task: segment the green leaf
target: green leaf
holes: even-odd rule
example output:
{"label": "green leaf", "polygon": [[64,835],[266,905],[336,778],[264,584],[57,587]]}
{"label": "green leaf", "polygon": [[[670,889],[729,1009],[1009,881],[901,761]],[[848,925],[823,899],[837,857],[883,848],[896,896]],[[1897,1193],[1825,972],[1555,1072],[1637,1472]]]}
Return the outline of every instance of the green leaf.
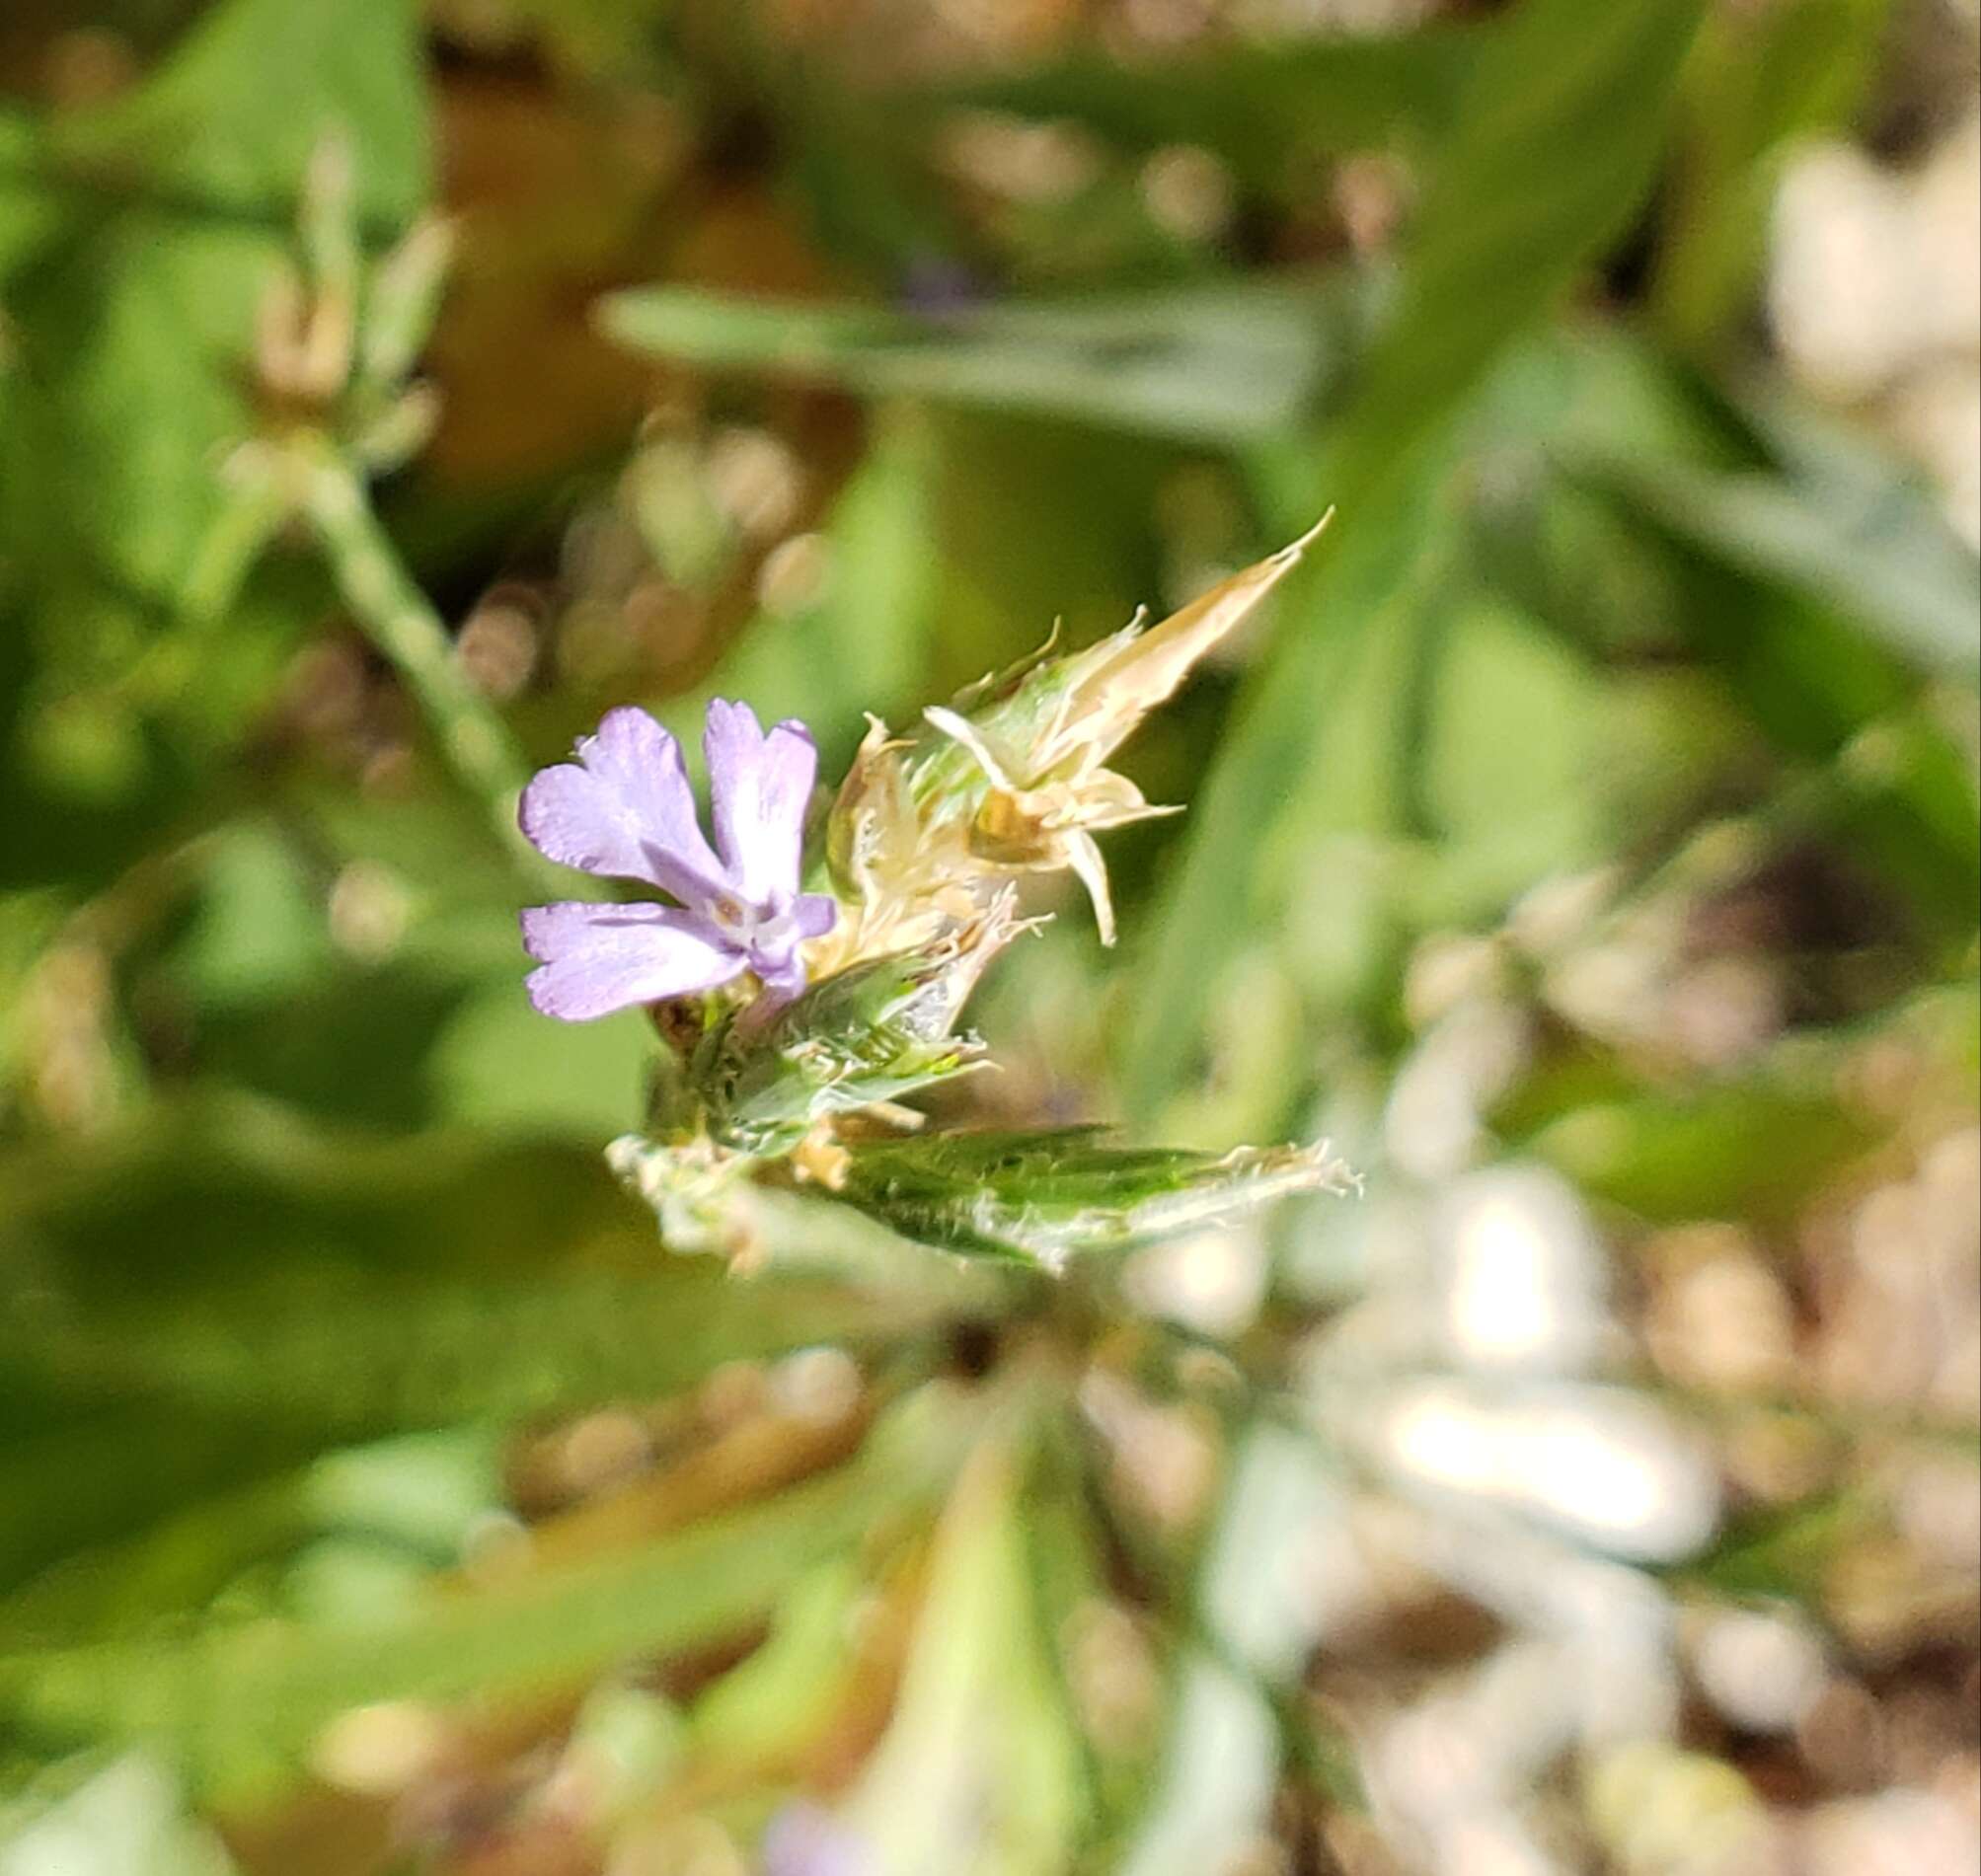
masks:
{"label": "green leaf", "polygon": [[759,1037],[745,1037],[732,1024],[712,1052],[718,1063],[711,1105],[718,1139],[747,1154],[768,1155],[789,1151],[824,1116],[902,1097],[975,1067],[983,1056],[979,1040],[952,1032],[956,1015],[982,966],[982,960],[950,946],[860,962],[811,986]]}
{"label": "green leaf", "polygon": [[820,1342],[865,1341],[942,1316],[935,1295],[798,1278],[739,1285],[713,1264],[658,1255],[648,1217],[618,1192],[593,1151],[436,1134],[385,1141],[324,1135],[269,1104],[213,1099],[165,1110],[127,1133],[0,1160],[0,1357],[17,1434],[0,1465],[0,1488],[23,1515],[0,1526],[0,1580],[14,1580],[72,1552],[124,1538],[181,1505],[280,1473],[336,1445],[671,1392],[729,1360],[762,1357]]}
{"label": "green leaf", "polygon": [[428,198],[430,164],[419,9],[409,0],[225,0],[208,8],[158,72],[134,93],[90,116],[64,121],[57,147],[64,162],[101,187],[178,200],[201,213],[286,223],[293,217],[306,170],[328,134],[350,139],[355,198],[361,217],[388,233],[400,230]]}
{"label": "green leaf", "polygon": [[416,10],[408,0],[335,0],[299,7],[282,0],[234,0],[210,10],[155,75],[127,97],[96,113],[64,120],[35,181],[57,201],[74,190],[102,208],[68,218],[59,238],[38,244],[9,300],[36,445],[37,478],[9,483],[0,524],[40,566],[73,562],[92,578],[169,614],[196,587],[202,554],[248,525],[219,473],[230,449],[254,428],[247,396],[259,309],[287,254],[305,168],[327,130],[348,140],[357,205],[382,240],[398,233],[427,198],[430,179]]}
{"label": "green leaf", "polygon": [[1414,926],[1469,923],[1490,915],[1540,879],[1598,863],[1622,830],[1613,825],[1620,712],[1612,689],[1561,639],[1513,609],[1476,600],[1453,607],[1420,732],[1418,799],[1435,840],[1410,902]]}
{"label": "green leaf", "polygon": [[693,1740],[698,1751],[755,1761],[802,1749],[828,1727],[844,1691],[843,1677],[856,1658],[859,1609],[867,1587],[852,1559],[837,1556],[822,1563],[782,1600],[765,1642],[698,1698],[689,1716]]}
{"label": "green leaf", "polygon": [[318,1624],[264,1619],[169,1639],[0,1656],[0,1710],[44,1733],[86,1740],[143,1740],[168,1753],[203,1794],[238,1797],[289,1782],[320,1728],[347,1708],[392,1699],[449,1700],[567,1690],[619,1661],[704,1646],[745,1630],[813,1568],[939,1493],[969,1434],[972,1417],[960,1399],[924,1393],[878,1427],[855,1462],[777,1496],[637,1545],[558,1568],[522,1571],[477,1593],[436,1596],[411,1612],[384,1619]]}
{"label": "green leaf", "polygon": [[1563,1171],[1585,1190],[1658,1223],[1726,1216],[1787,1222],[1843,1161],[1870,1145],[1866,1127],[1837,1104],[1833,1092],[1814,1077],[1764,1072],[1721,1087],[1585,1104],[1527,1139],[1526,1147]]}
{"label": "green leaf", "polygon": [[1751,721],[1788,756],[1817,765],[1804,812],[1848,839],[1905,891],[1926,925],[1950,937],[1970,931],[1981,861],[1972,764],[1941,718],[1925,680],[1972,686],[1981,571],[1930,501],[1887,458],[1852,434],[1784,400],[1722,405],[1699,392],[1649,354],[1615,337],[1566,348],[1578,388],[1550,447],[1575,491],[1602,502],[1659,566],[1667,621],[1719,672]]}
{"label": "green leaf", "polygon": [[866,395],[904,395],[963,406],[1057,416],[1191,442],[1234,442],[1280,430],[1300,417],[1341,364],[1355,318],[1353,298],[1344,286],[1245,284],[1065,302],[1009,303],[927,316],[871,307],[773,301],[666,285],[617,293],[600,302],[600,319],[609,336],[630,347],[720,369],[764,372],[832,384]]}
{"label": "green leaf", "polygon": [[1875,73],[1891,10],[1888,0],[1787,0],[1761,9],[1712,9],[1702,29],[1683,89],[1684,148],[1662,225],[1652,291],[1654,317],[1671,341],[1687,351],[1704,354],[1722,342],[1750,304],[1767,250],[1766,222],[1785,158],[1800,141],[1851,122]]}
{"label": "green leaf", "polygon": [[[34,180],[44,155],[42,126],[25,112],[0,105],[0,282],[59,225],[59,204]],[[4,354],[0,354],[0,381],[4,381],[7,366]]]}
{"label": "green leaf", "polygon": [[[1281,634],[1272,658],[1250,679],[1210,775],[1188,809],[1180,868],[1151,918],[1143,953],[1134,966],[1139,1006],[1152,1014],[1130,1031],[1120,1072],[1130,1117],[1146,1125],[1193,1071],[1213,995],[1233,958],[1283,924],[1261,914],[1259,900],[1290,840],[1323,770],[1319,744],[1342,736],[1344,718],[1369,692],[1359,673],[1369,640],[1417,639],[1447,603],[1454,515],[1446,488],[1453,450],[1442,446],[1402,457],[1389,479],[1365,488],[1354,518],[1338,521],[1312,553],[1323,571],[1290,575],[1280,605]],[[1391,739],[1378,734],[1368,745],[1382,752],[1384,785],[1397,774]],[[1324,607],[1329,629],[1316,631],[1301,615],[1314,605]]]}
{"label": "green leaf", "polygon": [[1618,438],[1606,449],[1569,445],[1567,460],[1574,474],[1607,487],[1689,545],[1752,576],[1781,583],[1847,614],[1888,648],[1922,671],[1971,681],[1981,669],[1981,563],[1945,522],[1933,500],[1886,462],[1829,454],[1831,473],[1822,480],[1799,480],[1772,472],[1719,470],[1634,446],[1635,439]]}
{"label": "green leaf", "polygon": [[[0,1602],[0,1652],[145,1633],[165,1617],[198,1610],[245,1579],[273,1583],[273,1568],[293,1563],[311,1543],[366,1545],[373,1555],[388,1556],[413,1576],[458,1561],[476,1521],[502,1509],[502,1439],[491,1428],[425,1434],[332,1452],[308,1465],[219,1496],[197,1499],[129,1539],[72,1554]],[[156,1454],[158,1440],[137,1427],[123,1429],[126,1442],[139,1454]]]}
{"label": "green leaf", "polygon": [[1070,1867],[1082,1821],[1081,1750],[1048,1656],[1049,1639],[1038,1630],[1020,1464],[1004,1444],[987,1441],[974,1453],[938,1529],[927,1588],[891,1723],[841,1816],[868,1851],[876,1876],[918,1876],[936,1869],[961,1876],[1024,1876]]}
{"label": "green leaf", "polygon": [[[154,1437],[159,1446],[218,1419],[322,1444],[489,1416],[507,1419],[633,1394],[666,1393],[727,1360],[768,1355],[879,1327],[892,1312],[816,1286],[779,1284],[775,1293],[724,1283],[716,1267],[655,1257],[640,1275],[553,1268],[538,1278],[454,1274],[366,1280],[360,1271],[306,1268],[139,1310],[106,1307],[42,1331],[29,1350],[10,1334],[21,1372],[80,1399],[138,1395],[162,1421]],[[499,1363],[485,1359],[491,1347],[512,1351]]]}
{"label": "green leaf", "polygon": [[36,268],[18,289],[13,305],[32,402],[28,408],[50,478],[38,490],[10,489],[13,499],[42,518],[38,558],[65,545],[100,576],[161,605],[177,603],[200,545],[227,513],[231,499],[217,473],[227,450],[251,431],[243,385],[252,350],[254,309],[271,281],[279,252],[265,234],[246,229],[182,223],[133,211],[67,245],[58,262]]}
{"label": "green leaf", "polygon": [[474,991],[456,1010],[438,1039],[429,1063],[435,1106],[448,1120],[495,1134],[561,1138],[593,1146],[623,1131],[640,1110],[645,1079],[655,1046],[650,1027],[637,1011],[578,1027],[547,1020],[530,1006],[513,971]]}
{"label": "green leaf", "polygon": [[1509,341],[1544,312],[1630,223],[1647,188],[1666,131],[1672,94],[1703,6],[1702,0],[1621,0],[1594,16],[1571,0],[1523,0],[1472,68],[1458,121],[1442,149],[1407,253],[1395,316],[1372,348],[1361,394],[1348,415],[1335,469],[1346,522],[1359,486],[1374,467],[1440,420],[1477,384]]}
{"label": "green leaf", "polygon": [[1879,1533],[1882,1521],[1876,1501],[1860,1488],[1848,1487],[1748,1514],[1732,1523],[1710,1550],[1675,1573],[1681,1581],[1718,1595],[1740,1598],[1788,1599],[1820,1609],[1837,1560]]}
{"label": "green leaf", "polygon": [[856,1147],[839,1197],[908,1238],[965,1253],[1019,1259],[1057,1273],[1075,1256],[1111,1252],[1221,1224],[1295,1192],[1348,1189],[1349,1174],[1322,1149],[1242,1149],[1224,1156],[1174,1150],[1108,1148],[1088,1129],[1059,1132],[953,1134]]}
{"label": "green leaf", "polygon": [[1315,1644],[1317,1625],[1312,1602],[1260,1559],[1297,1554],[1348,1511],[1343,1485],[1311,1435],[1258,1420],[1243,1430],[1215,1530],[1205,1548],[1195,1591],[1202,1633],[1181,1662],[1162,1775],[1121,1866],[1126,1876],[1184,1876],[1220,1866],[1269,1828],[1273,1797],[1290,1753],[1308,1785],[1344,1804],[1357,1801],[1350,1767],[1325,1759],[1310,1714],[1297,1705],[1290,1718],[1278,1705],[1277,1692],[1296,1682]]}
{"label": "green leaf", "polygon": [[1466,76],[1486,36],[1474,27],[1446,25],[1407,34],[1371,36],[1291,36],[1263,44],[1193,46],[1187,54],[1157,63],[1088,53],[944,88],[927,101],[944,106],[967,106],[1083,123],[1118,143],[1146,151],[1181,144],[1208,147],[1257,188],[1277,194],[1297,188],[1300,157],[1369,148],[1411,134],[1419,143],[1433,141],[1450,125]]}
{"label": "green leaf", "polygon": [[1295,530],[1330,500],[1340,504],[1341,518],[1308,577],[1294,576],[1268,655],[1252,674],[1211,779],[1192,815],[1181,870],[1159,923],[1162,938],[1140,988],[1162,1022],[1144,1024],[1125,1073],[1130,1111],[1145,1120],[1183,1078],[1219,967],[1254,929],[1256,861],[1312,757],[1314,719],[1344,638],[1354,636],[1408,578],[1424,513],[1439,483],[1449,421],[1494,362],[1627,225],[1652,179],[1680,67],[1702,9],[1701,0],[1621,0],[1594,16],[1576,0],[1525,0],[1481,53],[1468,82],[1459,118],[1442,150],[1406,259],[1396,313],[1372,348],[1359,394],[1344,415],[1317,480],[1303,474],[1278,518]]}
{"label": "green leaf", "polygon": [[[1626,654],[1689,649],[1705,668],[1684,721],[1693,738],[1722,697],[1738,743],[1759,732],[1792,763],[1790,785],[1800,796],[1789,819],[1845,839],[1905,892],[1926,936],[1957,941],[1970,930],[1981,862],[1972,765],[1944,718],[1949,683],[1969,687],[1980,594],[1974,561],[1912,479],[1859,436],[1783,398],[1723,400],[1614,326],[1554,335],[1534,351],[1535,376],[1555,383],[1554,398],[1499,439],[1507,480],[1530,493],[1482,513],[1483,572],[1568,638]],[[1693,779],[1737,768],[1735,745],[1693,752]],[[1683,758],[1670,728],[1658,735],[1666,763]]]}
{"label": "green leaf", "polygon": [[[67,1409],[54,1425],[17,1425],[0,1471],[0,1487],[13,1511],[0,1547],[0,1586],[30,1585],[8,1600],[0,1620],[8,1632],[66,1632],[121,1606],[121,1585],[155,1585],[156,1606],[167,1608],[211,1592],[239,1560],[262,1552],[289,1523],[278,1515],[272,1523],[243,1494],[230,1518],[222,1514],[188,1533],[171,1534],[168,1523],[188,1504],[207,1504],[247,1484],[286,1475],[318,1445],[289,1423],[260,1424],[136,1401],[87,1407],[43,1395],[35,1403],[37,1419]],[[150,1563],[134,1535],[152,1528],[172,1561]],[[154,1589],[138,1588],[135,1602],[149,1613]],[[35,1584],[35,1575],[59,1564],[65,1573]]]}
{"label": "green leaf", "polygon": [[1229,1859],[1242,1845],[1255,1841],[1269,1819],[1281,1753],[1270,1704],[1257,1687],[1205,1648],[1191,1648],[1180,1664],[1166,1763],[1152,1790],[1153,1801],[1119,1866],[1124,1876],[1194,1876]]}

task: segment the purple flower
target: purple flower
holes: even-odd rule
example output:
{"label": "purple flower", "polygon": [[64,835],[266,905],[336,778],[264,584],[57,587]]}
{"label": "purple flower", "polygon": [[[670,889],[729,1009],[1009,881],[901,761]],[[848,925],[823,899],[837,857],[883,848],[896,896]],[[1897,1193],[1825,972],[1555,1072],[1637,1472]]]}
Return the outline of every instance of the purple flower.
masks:
{"label": "purple flower", "polygon": [[765,733],[747,705],[711,702],[704,734],[716,846],[704,839],[678,742],[643,710],[616,708],[576,749],[577,762],[543,769],[522,792],[518,819],[525,836],[550,859],[589,873],[638,879],[666,892],[677,904],[562,903],[525,909],[520,916],[525,948],[541,965],[526,981],[532,1003],[544,1014],[574,1021],[716,987],[751,969],[777,1001],[795,996],[805,983],[800,944],[832,929],[838,906],[829,895],[799,893],[802,826],[816,769],[816,748],[802,724],[788,720]]}
{"label": "purple flower", "polygon": [[796,1801],[783,1806],[769,1824],[759,1848],[766,1876],[869,1876],[879,1866],[865,1841],[830,1812],[809,1802]]}

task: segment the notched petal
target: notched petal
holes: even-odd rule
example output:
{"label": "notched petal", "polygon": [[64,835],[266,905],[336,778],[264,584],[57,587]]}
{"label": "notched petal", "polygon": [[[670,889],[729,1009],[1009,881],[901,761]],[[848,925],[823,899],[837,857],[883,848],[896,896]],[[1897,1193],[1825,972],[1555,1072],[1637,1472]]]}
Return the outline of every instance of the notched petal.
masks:
{"label": "notched petal", "polygon": [[576,765],[563,764],[540,771],[523,789],[518,808],[518,823],[526,838],[550,860],[591,874],[647,878],[646,856],[637,830],[625,808],[595,775]]}
{"label": "notched petal", "polygon": [[558,765],[540,772],[523,791],[518,818],[525,836],[552,860],[595,874],[634,878],[661,888],[690,905],[700,904],[724,888],[723,868],[698,825],[696,805],[677,740],[643,710],[623,706],[606,713],[596,733],[577,743],[578,764]]}

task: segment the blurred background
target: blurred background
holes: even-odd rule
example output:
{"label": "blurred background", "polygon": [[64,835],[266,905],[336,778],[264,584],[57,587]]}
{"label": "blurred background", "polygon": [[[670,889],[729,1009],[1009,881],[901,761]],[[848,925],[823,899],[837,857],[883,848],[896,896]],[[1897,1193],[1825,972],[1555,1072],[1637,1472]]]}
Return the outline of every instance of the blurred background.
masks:
{"label": "blurred background", "polygon": [[[1049,1876],[1952,1874],[1980,1855],[1976,694],[1981,497],[1981,156],[1972,0],[11,0],[0,23],[0,1872],[7,1876]],[[1044,1284],[850,1238],[826,1209],[757,1277],[667,1251],[599,1156],[640,1115],[645,1024],[554,1025],[524,1004],[513,910],[548,893],[503,830],[517,780],[627,700],[691,732],[711,694],[807,719],[836,778],[874,711],[897,724],[1062,628],[1074,644],[1201,592],[1335,504],[1333,529],[1267,609],[1126,752],[1137,781],[1189,814],[1108,837],[1124,941],[1106,953],[1076,895],[985,984],[978,1016],[1002,1063],[950,1117],[1002,1125],[1094,1120],[1195,1147],[1330,1135],[1366,1186]]]}

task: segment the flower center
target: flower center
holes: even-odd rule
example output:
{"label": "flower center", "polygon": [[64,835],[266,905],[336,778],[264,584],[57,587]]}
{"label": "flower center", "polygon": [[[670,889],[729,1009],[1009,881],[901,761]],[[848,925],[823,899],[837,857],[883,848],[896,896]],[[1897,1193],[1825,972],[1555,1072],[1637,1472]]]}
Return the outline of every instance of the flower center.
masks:
{"label": "flower center", "polygon": [[786,895],[774,894],[768,903],[760,906],[730,895],[719,894],[708,903],[707,912],[720,931],[739,949],[751,955],[782,962],[792,954],[800,938],[793,907]]}

